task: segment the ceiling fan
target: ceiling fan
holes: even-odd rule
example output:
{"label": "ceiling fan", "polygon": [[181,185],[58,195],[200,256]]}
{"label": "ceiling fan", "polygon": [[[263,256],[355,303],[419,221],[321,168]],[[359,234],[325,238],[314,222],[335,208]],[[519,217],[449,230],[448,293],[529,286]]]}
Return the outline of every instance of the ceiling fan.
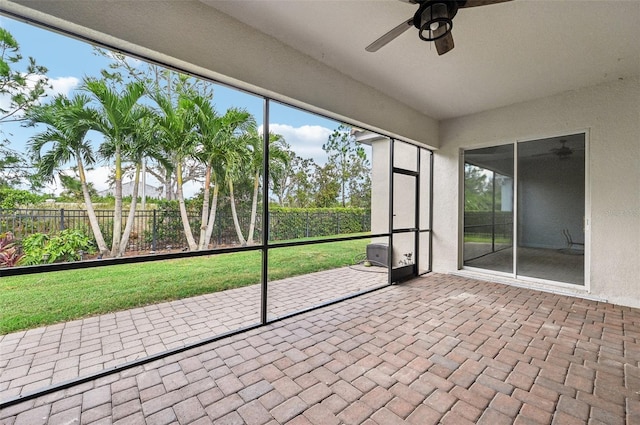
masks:
{"label": "ceiling fan", "polygon": [[543,157],[556,156],[560,160],[567,160],[575,153],[573,152],[577,149],[567,146],[568,140],[564,139],[561,139],[556,141],[560,143],[560,146],[543,151],[529,156],[530,158],[539,157]]}
{"label": "ceiling fan", "polygon": [[565,160],[569,158],[573,153],[572,149],[566,146],[567,140],[561,139],[563,140],[559,140],[561,147],[551,149],[550,152],[556,155],[561,160]]}
{"label": "ceiling fan", "polygon": [[400,1],[419,5],[418,9],[412,18],[402,23],[388,32],[365,48],[367,52],[375,52],[399,36],[414,25],[419,31],[419,38],[424,41],[434,41],[439,56],[443,55],[454,48],[453,38],[451,32],[453,25],[452,20],[457,13],[459,8],[467,8],[505,2],[511,0],[402,0]]}

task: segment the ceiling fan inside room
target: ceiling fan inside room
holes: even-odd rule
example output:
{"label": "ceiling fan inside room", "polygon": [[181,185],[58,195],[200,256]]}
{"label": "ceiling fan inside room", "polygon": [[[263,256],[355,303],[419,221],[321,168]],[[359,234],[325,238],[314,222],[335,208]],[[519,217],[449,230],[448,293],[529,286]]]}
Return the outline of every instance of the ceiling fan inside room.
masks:
{"label": "ceiling fan inside room", "polygon": [[505,2],[511,0],[399,0],[406,3],[419,4],[418,8],[413,17],[402,23],[388,32],[365,48],[367,52],[375,52],[402,34],[407,30],[413,26],[419,30],[419,38],[424,41],[434,42],[438,55],[443,55],[454,48],[454,44],[452,35],[453,19],[460,8],[468,8]]}
{"label": "ceiling fan inside room", "polygon": [[[530,154],[524,154],[525,157],[535,158],[536,157],[556,157],[560,160],[564,161],[570,159],[576,151],[581,151],[584,149],[578,146],[573,148],[567,145],[568,143],[571,144],[571,141],[564,139],[550,141],[542,145],[538,149],[538,153]],[[559,143],[559,146],[556,144]],[[556,147],[549,147],[554,146]]]}
{"label": "ceiling fan inside room", "polygon": [[560,147],[551,149],[550,152],[555,155],[561,160],[565,160],[570,158],[569,157],[573,154],[573,149],[570,149],[572,148],[566,146],[567,140],[562,139],[564,140],[558,140],[561,145]]}

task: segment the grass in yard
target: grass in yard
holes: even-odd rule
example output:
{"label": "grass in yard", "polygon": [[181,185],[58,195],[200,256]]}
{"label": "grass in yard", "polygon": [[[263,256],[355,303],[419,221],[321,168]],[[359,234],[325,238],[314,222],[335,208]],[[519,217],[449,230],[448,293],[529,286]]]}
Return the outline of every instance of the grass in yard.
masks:
{"label": "grass in yard", "polygon": [[[7,277],[0,279],[0,334],[72,320],[94,315],[123,310],[156,303],[190,297],[259,283],[261,271],[261,252],[253,251],[192,258],[160,261]],[[277,279],[350,265],[356,256],[365,252],[369,239],[271,249],[269,255],[270,279]]]}
{"label": "grass in yard", "polygon": [[[464,242],[488,243],[492,243],[492,240],[490,236],[472,235],[464,235]],[[494,242],[501,244],[509,244],[513,242],[510,238],[500,237],[496,237]]]}

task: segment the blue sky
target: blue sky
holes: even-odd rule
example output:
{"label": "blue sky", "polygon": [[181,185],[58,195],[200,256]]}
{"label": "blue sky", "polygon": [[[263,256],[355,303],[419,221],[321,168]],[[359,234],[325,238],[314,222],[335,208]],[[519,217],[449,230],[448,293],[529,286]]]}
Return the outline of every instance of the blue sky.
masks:
{"label": "blue sky", "polygon": [[[48,68],[47,76],[53,88],[48,96],[60,93],[68,95],[78,88],[84,76],[100,76],[100,69],[106,69],[109,63],[108,59],[95,53],[91,45],[81,41],[8,18],[0,15],[0,26],[8,30],[19,43],[21,53],[25,58],[33,56],[39,64]],[[272,103],[270,130],[282,134],[299,156],[313,158],[318,163],[324,163],[326,156],[321,147],[331,132],[339,123],[322,117],[282,105]],[[255,116],[258,124],[262,124],[263,102],[262,98],[244,93],[224,86],[216,85],[214,89],[214,104],[217,110],[222,113],[231,106],[244,107]],[[4,124],[2,130],[11,142],[11,148],[20,151],[24,151],[27,141],[37,130],[16,124]],[[99,190],[104,189],[108,169],[104,166],[96,168],[89,178]],[[97,145],[100,141],[100,136],[95,134],[91,138]]]}

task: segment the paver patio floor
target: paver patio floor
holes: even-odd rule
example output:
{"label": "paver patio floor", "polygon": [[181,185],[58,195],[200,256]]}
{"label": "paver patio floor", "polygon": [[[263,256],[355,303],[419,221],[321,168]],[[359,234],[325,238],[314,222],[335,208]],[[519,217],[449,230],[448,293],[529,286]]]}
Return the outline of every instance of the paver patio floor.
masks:
{"label": "paver patio floor", "polygon": [[0,423],[37,425],[45,423],[122,424],[347,424],[386,425],[398,423],[426,424],[625,424],[640,423],[640,310],[447,275],[433,274],[294,317],[22,403],[9,406],[0,413]]}
{"label": "paver patio floor", "polygon": [[[259,323],[260,319],[260,284],[250,286],[102,315],[0,336],[0,401],[72,379],[102,371],[109,368],[228,332]],[[355,266],[330,270],[269,282],[268,317],[274,318],[373,287],[387,283],[387,274],[379,272],[384,269]]]}

